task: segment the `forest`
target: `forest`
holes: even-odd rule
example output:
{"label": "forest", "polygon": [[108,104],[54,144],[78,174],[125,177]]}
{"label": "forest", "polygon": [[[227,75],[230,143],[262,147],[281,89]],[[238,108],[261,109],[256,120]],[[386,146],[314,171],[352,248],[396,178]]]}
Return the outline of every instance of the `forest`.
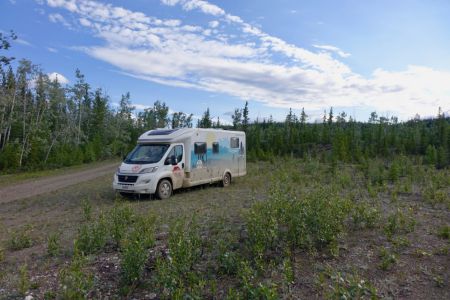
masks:
{"label": "forest", "polygon": [[[28,60],[22,59],[14,65],[4,59],[0,66],[0,172],[4,173],[25,170],[52,168],[91,162],[117,156],[122,157],[131,150],[140,134],[145,131],[156,128],[192,127],[194,122],[193,114],[178,111],[169,115],[169,108],[164,101],[155,101],[152,107],[139,112],[132,106],[130,93],[124,93],[118,104],[112,103],[108,95],[101,89],[93,89],[79,69],[75,71],[75,84],[64,86],[56,79],[52,81],[42,69]],[[233,125],[222,125],[219,119],[213,121],[208,107],[195,126],[206,128],[211,127],[246,131],[249,160],[267,160],[276,156],[305,157],[318,157],[323,161],[360,162],[364,159],[378,157],[392,157],[396,155],[417,155],[423,157],[423,162],[441,168],[448,166],[450,161],[450,122],[440,108],[436,108],[437,116],[432,119],[421,120],[419,116],[406,122],[399,122],[396,117],[387,118],[372,112],[367,122],[357,122],[343,112],[335,116],[332,108],[324,112],[322,123],[311,123],[304,109],[298,115],[291,109],[283,122],[276,122],[270,117],[260,120],[250,120],[248,103],[242,108],[235,108],[232,117]]]}
{"label": "forest", "polygon": [[[140,134],[154,128],[198,127],[245,131],[247,140],[247,175],[232,181],[227,190],[209,184],[177,191],[169,200],[157,200],[149,196],[131,199],[122,197],[111,188],[111,173],[49,192],[17,200],[0,202],[0,299],[177,299],[376,299],[380,298],[449,299],[448,266],[450,227],[450,118],[437,106],[435,117],[422,119],[419,115],[406,122],[372,112],[364,123],[330,107],[319,121],[314,121],[304,109],[297,111],[290,109],[282,122],[267,118],[251,120],[249,102],[233,110],[231,125],[213,117],[208,107],[199,119],[186,112],[173,112],[165,102],[159,100],[143,111],[133,108],[130,92],[124,93],[117,104],[101,89],[93,88],[81,70],[75,70],[75,82],[69,85],[51,79],[40,66],[26,59],[16,60],[7,53],[16,34],[0,34],[0,178],[0,185],[8,186],[15,175],[32,174],[34,170],[51,169],[86,163],[85,169],[104,163],[116,167],[117,161],[131,150]],[[77,176],[77,170],[58,170]]]}

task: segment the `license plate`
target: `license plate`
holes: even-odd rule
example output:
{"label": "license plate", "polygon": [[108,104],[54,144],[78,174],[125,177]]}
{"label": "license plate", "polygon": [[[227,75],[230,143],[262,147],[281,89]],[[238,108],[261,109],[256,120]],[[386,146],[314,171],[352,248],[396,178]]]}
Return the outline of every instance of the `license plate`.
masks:
{"label": "license plate", "polygon": [[129,189],[129,186],[125,185],[122,185],[122,189],[126,189],[125,190]]}

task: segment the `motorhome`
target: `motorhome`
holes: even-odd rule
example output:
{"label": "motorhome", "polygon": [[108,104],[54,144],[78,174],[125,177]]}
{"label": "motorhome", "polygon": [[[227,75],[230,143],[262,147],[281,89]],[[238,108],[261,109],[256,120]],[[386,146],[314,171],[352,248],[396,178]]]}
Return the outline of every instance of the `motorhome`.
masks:
{"label": "motorhome", "polygon": [[244,132],[218,129],[183,128],[175,129],[159,129],[147,131],[139,137],[136,147],[127,155],[114,176],[113,188],[122,195],[139,194],[154,194],[161,199],[168,199],[174,190],[208,183],[221,182],[224,187],[228,186],[234,178],[246,175],[246,137]]}

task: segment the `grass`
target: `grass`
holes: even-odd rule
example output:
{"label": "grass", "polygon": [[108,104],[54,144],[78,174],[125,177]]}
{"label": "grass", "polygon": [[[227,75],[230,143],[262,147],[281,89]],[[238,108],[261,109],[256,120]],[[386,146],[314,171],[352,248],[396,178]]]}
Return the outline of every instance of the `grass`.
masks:
{"label": "grass", "polygon": [[[412,163],[403,157],[401,163],[369,162],[362,166],[338,163],[332,166],[313,160],[280,159],[276,162],[248,163],[248,176],[235,179],[229,188],[198,187],[176,192],[174,196],[164,201],[145,198],[130,200],[121,198],[111,190],[110,175],[47,195],[8,203],[0,207],[0,248],[5,248],[0,269],[11,276],[0,276],[0,285],[5,287],[0,297],[7,298],[18,290],[19,268],[26,263],[29,278],[44,278],[33,292],[40,298],[102,298],[114,296],[141,298],[153,292],[157,298],[174,299],[190,298],[251,299],[308,298],[317,295],[322,298],[357,298],[398,297],[402,291],[411,291],[418,297],[449,296],[449,290],[440,283],[445,276],[445,251],[448,241],[448,219],[450,214],[444,201],[430,202],[422,192],[430,184],[445,194],[450,192],[448,184],[449,170],[435,170]],[[432,276],[413,272],[419,253],[428,253],[420,256],[421,268],[432,270]],[[419,285],[408,284],[409,273]],[[57,272],[56,279],[43,275]],[[391,290],[392,284],[400,286],[396,291]],[[321,285],[313,285],[321,277]]]}

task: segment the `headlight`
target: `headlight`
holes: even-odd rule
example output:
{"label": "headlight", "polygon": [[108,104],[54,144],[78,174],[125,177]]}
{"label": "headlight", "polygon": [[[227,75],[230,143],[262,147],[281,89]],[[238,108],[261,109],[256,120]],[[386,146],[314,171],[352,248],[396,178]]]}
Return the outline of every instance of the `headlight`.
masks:
{"label": "headlight", "polygon": [[116,175],[118,175],[120,172],[120,167],[118,167],[116,171]]}
{"label": "headlight", "polygon": [[158,169],[158,167],[150,167],[148,168],[143,169],[138,173],[142,174],[147,173],[153,173],[157,171]]}

